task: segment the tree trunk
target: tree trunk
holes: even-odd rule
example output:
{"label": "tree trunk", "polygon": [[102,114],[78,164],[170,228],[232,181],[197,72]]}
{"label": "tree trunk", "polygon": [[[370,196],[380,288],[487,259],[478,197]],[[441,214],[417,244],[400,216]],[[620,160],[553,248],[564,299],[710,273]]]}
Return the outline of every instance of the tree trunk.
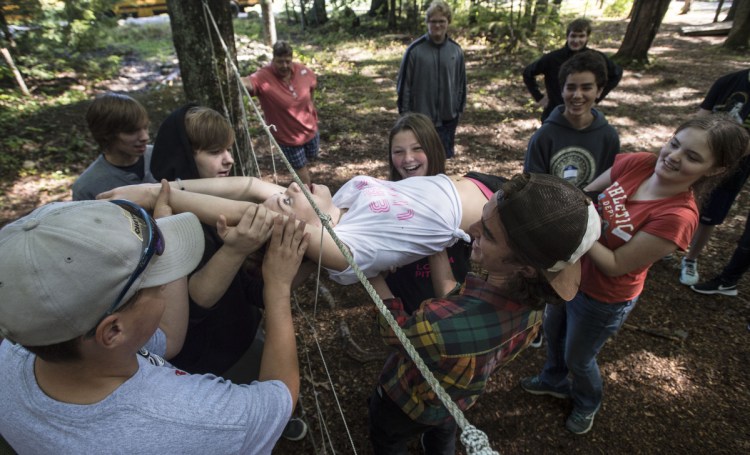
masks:
{"label": "tree trunk", "polygon": [[389,11],[389,4],[388,0],[371,0],[370,7],[369,12],[368,10],[368,15],[372,17],[379,16],[385,16]]}
{"label": "tree trunk", "polygon": [[16,44],[12,34],[10,31],[7,21],[2,9],[0,9],[0,28],[2,28],[3,35],[8,43],[10,48],[15,48]]}
{"label": "tree trunk", "polygon": [[[713,22],[717,22],[722,8],[724,3],[724,0],[719,0],[715,14],[713,21]],[[740,0],[735,0],[732,4],[739,3]]]}
{"label": "tree trunk", "polygon": [[325,0],[313,0],[313,7],[312,11],[314,18],[315,24],[319,26],[326,23],[328,19],[326,10],[325,5]]}
{"label": "tree trunk", "polygon": [[[20,72],[17,68],[15,64],[9,49],[4,46],[0,50],[6,63],[11,70],[18,86],[24,96],[30,96],[30,93]],[[0,10],[0,28],[2,28],[3,36],[8,43],[8,47],[11,49],[16,49],[16,44],[11,33],[6,19],[2,9]]]}
{"label": "tree trunk", "polygon": [[301,29],[304,31],[306,27],[307,23],[306,12],[306,8],[305,1],[307,0],[303,0],[301,1],[300,2],[300,19]]}
{"label": "tree trunk", "polygon": [[535,0],[524,0],[523,5],[523,17],[528,18],[530,18],[532,14],[533,7]]}
{"label": "tree trunk", "polygon": [[408,27],[412,30],[416,30],[424,19],[424,15],[423,17],[418,10],[417,0],[406,0],[406,20]]}
{"label": "tree trunk", "polygon": [[[234,153],[241,172],[245,175],[258,175],[258,170],[249,154],[249,138],[243,124],[239,83],[231,66],[237,67],[236,54],[230,4],[224,0],[206,0],[216,25],[211,20],[211,16],[204,12],[203,2],[195,1],[167,0],[174,45],[178,57],[183,85],[187,100],[212,108],[225,115],[234,127],[236,138]],[[228,50],[225,51],[216,32],[217,27]],[[229,62],[225,59],[228,52]]]}
{"label": "tree trunk", "polygon": [[736,14],[736,13],[737,8],[741,2],[740,0],[736,0],[738,1],[733,1],[726,16],[723,21],[725,22],[729,21],[733,21]]}
{"label": "tree trunk", "polygon": [[7,64],[11,69],[14,75],[17,85],[18,83],[19,88],[24,96],[30,96],[30,93],[20,72],[15,65],[11,55],[8,49],[3,46],[0,50]]}
{"label": "tree trunk", "polygon": [[530,23],[529,30],[530,34],[535,34],[537,26],[540,16],[546,15],[548,3],[548,0],[536,0],[535,6],[533,12]]}
{"label": "tree trunk", "polygon": [[632,17],[629,23],[622,43],[618,51],[613,58],[624,65],[631,63],[644,64],[648,64],[648,51],[653,42],[669,6],[670,0],[635,0],[631,13]]}
{"label": "tree trunk", "polygon": [[747,49],[750,42],[750,0],[734,0],[739,3],[736,11],[732,28],[727,38],[724,43],[724,47],[733,50],[740,50]]}
{"label": "tree trunk", "polygon": [[261,0],[261,10],[263,30],[264,41],[266,45],[271,46],[276,42],[277,38],[275,23],[275,18],[273,12],[273,0]]}
{"label": "tree trunk", "polygon": [[468,23],[471,25],[475,25],[478,23],[479,7],[479,0],[469,0]]}
{"label": "tree trunk", "polygon": [[692,0],[684,0],[684,3],[682,8],[679,13],[679,15],[683,15],[688,13],[689,12],[691,8]]}

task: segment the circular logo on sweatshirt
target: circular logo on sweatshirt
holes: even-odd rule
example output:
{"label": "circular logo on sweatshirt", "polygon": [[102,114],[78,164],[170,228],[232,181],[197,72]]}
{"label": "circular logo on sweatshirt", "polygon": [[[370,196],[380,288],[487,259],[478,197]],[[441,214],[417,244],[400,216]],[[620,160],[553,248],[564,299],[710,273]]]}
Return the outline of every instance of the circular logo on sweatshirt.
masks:
{"label": "circular logo on sweatshirt", "polygon": [[550,164],[550,173],[566,180],[577,187],[582,188],[594,179],[595,167],[595,162],[593,157],[589,151],[583,148],[576,146],[570,146],[562,149],[553,155]]}

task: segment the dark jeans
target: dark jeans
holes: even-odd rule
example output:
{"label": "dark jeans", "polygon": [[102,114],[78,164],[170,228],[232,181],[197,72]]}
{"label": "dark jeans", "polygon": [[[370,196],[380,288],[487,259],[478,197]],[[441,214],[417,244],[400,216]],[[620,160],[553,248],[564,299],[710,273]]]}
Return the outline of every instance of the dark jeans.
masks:
{"label": "dark jeans", "polygon": [[738,244],[729,262],[723,270],[720,276],[720,280],[725,284],[736,284],[742,276],[750,267],[750,214],[749,212],[746,222],[745,228],[738,242]]}
{"label": "dark jeans", "polygon": [[422,442],[425,453],[429,455],[455,455],[455,443],[457,426],[452,417],[449,422],[437,426],[422,424],[413,420],[402,411],[378,386],[368,400],[369,410],[369,422],[370,438],[375,455],[408,455],[407,444],[417,436],[423,435]]}
{"label": "dark jeans", "polygon": [[563,394],[569,390],[575,409],[583,413],[597,412],[602,402],[602,380],[596,357],[606,341],[619,330],[633,308],[637,299],[618,303],[606,303],[598,301],[579,291],[572,300],[564,304],[546,304],[543,323],[544,335],[547,341],[547,359],[540,377],[543,384]]}
{"label": "dark jeans", "polygon": [[436,126],[436,129],[445,149],[446,158],[452,158],[454,155],[454,149],[455,135],[459,119],[458,118],[448,121],[443,121],[441,126]]}

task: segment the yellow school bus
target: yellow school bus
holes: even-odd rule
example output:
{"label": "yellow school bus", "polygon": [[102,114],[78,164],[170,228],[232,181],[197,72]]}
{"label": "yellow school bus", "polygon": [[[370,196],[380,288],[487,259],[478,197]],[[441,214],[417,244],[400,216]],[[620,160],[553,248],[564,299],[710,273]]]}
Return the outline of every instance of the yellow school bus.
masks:
{"label": "yellow school bus", "polygon": [[18,23],[29,19],[31,13],[35,8],[39,8],[39,5],[28,2],[17,2],[0,1],[2,12],[5,18],[8,23]]}
{"label": "yellow school bus", "polygon": [[[123,0],[116,3],[113,9],[114,14],[118,17],[145,17],[168,13],[166,0]],[[229,0],[230,6],[232,11],[232,15],[235,17],[247,7],[250,7],[258,4],[260,0]]]}

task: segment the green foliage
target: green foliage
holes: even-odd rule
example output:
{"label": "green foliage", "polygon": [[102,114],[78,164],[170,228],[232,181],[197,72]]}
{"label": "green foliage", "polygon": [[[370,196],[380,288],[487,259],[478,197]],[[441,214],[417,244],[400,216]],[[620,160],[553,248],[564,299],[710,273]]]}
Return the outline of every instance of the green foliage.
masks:
{"label": "green foliage", "polygon": [[116,71],[120,63],[119,57],[111,56],[104,58],[96,54],[102,54],[102,47],[106,42],[110,31],[117,23],[105,14],[111,7],[112,0],[71,0],[64,2],[49,0],[38,0],[39,7],[27,9],[23,20],[32,26],[24,32],[17,34],[17,65],[27,77],[44,80],[52,79],[59,73],[83,73],[95,80],[110,76]]}
{"label": "green foliage", "polygon": [[633,0],[613,0],[612,2],[607,4],[608,5],[604,8],[603,15],[606,17],[625,17],[629,13],[632,8]]}
{"label": "green foliage", "polygon": [[550,3],[545,11],[538,11],[533,18],[533,9],[519,8],[519,2],[509,2],[502,4],[491,2],[482,2],[475,5],[473,11],[473,16],[465,15],[454,15],[453,26],[469,31],[470,36],[475,38],[482,37],[488,41],[497,45],[505,52],[523,52],[530,46],[534,48],[533,54],[541,54],[551,48],[559,47],[564,40],[565,27],[557,9]]}
{"label": "green foliage", "polygon": [[121,55],[136,54],[140,59],[161,64],[170,62],[174,57],[175,53],[169,23],[154,23],[152,24],[125,24],[115,28],[107,39],[107,43]]}
{"label": "green foliage", "polygon": [[[68,172],[71,167],[76,168],[91,160],[91,150],[95,148],[89,143],[88,133],[80,131],[75,127],[71,130],[71,122],[66,113],[70,106],[88,99],[88,94],[79,90],[69,90],[55,96],[24,98],[16,91],[0,90],[0,129],[6,132],[0,139],[0,177],[4,180],[17,175],[23,176],[43,172],[62,170]],[[47,130],[58,128],[60,121],[68,126],[64,134],[49,135]]]}
{"label": "green foliage", "polygon": [[[235,19],[233,23],[234,30],[236,35],[241,35],[256,39],[262,39],[263,34],[262,29],[262,22],[260,17],[253,13],[249,13],[247,18]],[[277,32],[281,27],[280,21],[277,21]]]}

